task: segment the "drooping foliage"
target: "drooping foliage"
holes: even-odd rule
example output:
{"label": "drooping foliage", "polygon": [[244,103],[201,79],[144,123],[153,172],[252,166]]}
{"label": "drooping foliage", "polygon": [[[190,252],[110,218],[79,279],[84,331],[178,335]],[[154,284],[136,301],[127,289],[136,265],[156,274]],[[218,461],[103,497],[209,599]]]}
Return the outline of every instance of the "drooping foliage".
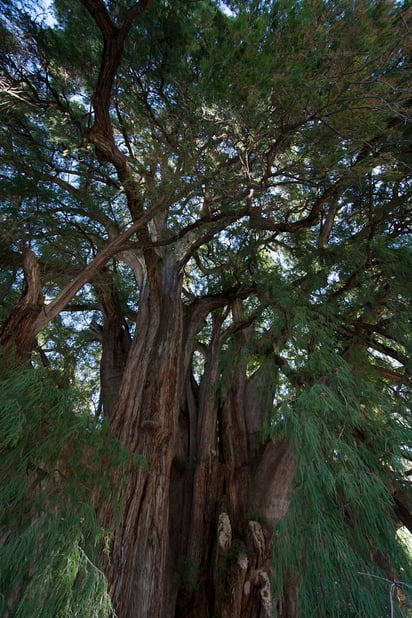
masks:
{"label": "drooping foliage", "polygon": [[[4,570],[2,595],[17,616],[104,616],[111,611],[104,570],[116,611],[131,617],[136,589],[167,600],[170,616],[340,616],[410,615],[407,584],[412,582],[410,550],[396,533],[401,526],[412,529],[409,471],[411,458],[410,387],[411,155],[410,9],[398,2],[285,0],[265,2],[116,2],[55,0],[53,18],[45,22],[37,7],[1,2],[0,119],[0,339],[6,360],[0,395],[2,506],[0,565]],[[144,550],[164,536],[155,549],[166,574],[141,585],[134,581]],[[37,265],[30,270],[26,257],[29,251]]]}
{"label": "drooping foliage", "polygon": [[108,492],[117,494],[120,510],[122,478],[130,467],[142,463],[137,460],[133,462],[104,425],[97,428],[88,409],[89,405],[81,393],[77,393],[65,382],[63,374],[49,369],[21,367],[3,375],[1,383],[1,465],[2,487],[0,494],[2,539],[0,558],[2,615],[26,617],[37,615],[48,616],[108,616],[112,606],[107,591],[106,577],[98,567],[99,553],[106,545],[109,533],[96,519],[96,509]]}

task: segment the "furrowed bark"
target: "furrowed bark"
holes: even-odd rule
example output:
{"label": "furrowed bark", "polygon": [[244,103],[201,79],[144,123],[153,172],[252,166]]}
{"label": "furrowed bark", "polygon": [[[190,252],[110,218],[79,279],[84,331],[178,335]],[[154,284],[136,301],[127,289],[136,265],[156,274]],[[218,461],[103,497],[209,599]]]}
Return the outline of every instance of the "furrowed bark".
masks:
{"label": "furrowed bark", "polygon": [[218,403],[216,389],[218,373],[218,358],[220,330],[223,319],[222,315],[218,315],[214,322],[212,338],[205,361],[205,370],[200,385],[195,428],[192,434],[195,443],[190,445],[190,449],[194,456],[194,471],[192,481],[191,503],[189,521],[188,544],[185,552],[186,586],[190,589],[185,591],[191,598],[188,605],[184,604],[180,610],[183,616],[186,611],[188,616],[194,615],[190,611],[199,612],[199,618],[208,616],[213,607],[208,588],[210,584],[210,574],[205,566],[211,562],[210,548],[213,547],[214,531],[218,509],[218,502],[222,493],[221,481],[222,472],[218,459]]}
{"label": "furrowed bark", "polygon": [[112,425],[122,444],[133,452],[145,457],[148,465],[148,470],[133,470],[124,495],[125,508],[121,525],[114,539],[107,571],[111,593],[117,613],[123,618],[163,615],[166,583],[166,557],[168,542],[169,499],[171,466],[174,457],[180,398],[180,371],[182,352],[183,309],[180,297],[182,281],[172,257],[164,261],[156,281],[144,293],[137,321],[135,338],[130,351],[118,399],[112,417]]}
{"label": "furrowed bark", "polygon": [[42,309],[44,301],[41,284],[39,267],[36,256],[31,249],[26,249],[23,259],[24,282],[22,296],[16,307],[10,316],[0,328],[0,345],[3,349],[3,353],[9,350],[11,355],[15,354],[17,362],[21,361],[28,360],[32,351],[36,346],[36,341],[34,328],[34,324]]}
{"label": "furrowed bark", "polygon": [[[185,423],[196,427],[186,428],[191,448],[186,444],[190,462],[188,470],[175,473],[180,486],[171,505],[172,523],[171,530],[176,531],[179,512],[183,528],[180,533],[180,543],[174,542],[173,547],[175,564],[179,560],[179,572],[172,581],[180,583],[175,614],[172,609],[169,615],[181,618],[209,618],[216,615],[229,618],[255,618],[273,615],[274,607],[270,592],[270,579],[272,571],[272,555],[271,538],[274,525],[286,512],[292,493],[293,459],[286,443],[262,442],[262,433],[267,405],[267,392],[274,377],[269,374],[247,379],[245,362],[242,358],[242,346],[248,338],[248,328],[237,331],[238,346],[232,368],[224,383],[229,385],[223,394],[217,385],[220,372],[220,346],[225,334],[221,332],[222,316],[218,314],[215,318],[212,336],[205,354],[205,367],[199,387],[193,384],[190,374],[184,392],[187,401],[183,407]],[[296,616],[290,602],[285,602],[280,616]],[[236,300],[233,309],[236,321],[242,322],[241,308]],[[257,448],[258,435],[261,444]]]}
{"label": "furrowed bark", "polygon": [[94,287],[102,304],[104,319],[101,329],[102,354],[100,366],[101,400],[103,415],[110,420],[114,405],[119,391],[131,344],[131,340],[128,326],[123,314],[117,290],[110,275],[103,273],[94,283]]}

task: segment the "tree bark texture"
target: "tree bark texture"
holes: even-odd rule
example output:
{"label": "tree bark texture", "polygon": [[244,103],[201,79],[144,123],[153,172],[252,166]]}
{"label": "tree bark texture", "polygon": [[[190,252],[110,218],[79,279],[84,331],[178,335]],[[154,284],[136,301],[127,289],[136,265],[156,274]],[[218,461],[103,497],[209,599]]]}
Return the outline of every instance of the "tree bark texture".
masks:
{"label": "tree bark texture", "polygon": [[123,315],[121,304],[117,290],[111,277],[108,273],[102,272],[93,283],[103,309],[103,326],[92,323],[91,330],[97,330],[97,337],[102,343],[102,354],[100,370],[101,394],[99,406],[105,417],[111,418],[115,401],[119,391],[131,344],[131,340],[128,325]]}
{"label": "tree bark texture", "polygon": [[[165,255],[149,277],[141,302],[136,328],[116,401],[110,415],[112,426],[124,446],[147,459],[148,470],[134,469],[125,483],[123,518],[115,534],[106,568],[116,613],[122,618],[160,617],[269,617],[273,611],[270,589],[272,557],[271,537],[274,524],[286,511],[291,495],[293,459],[286,443],[275,444],[261,441],[268,392],[273,375],[246,377],[246,366],[241,353],[242,344],[248,337],[247,329],[238,333],[238,354],[226,382],[231,385],[223,391],[219,384],[221,345],[226,335],[223,326],[224,314],[215,306],[224,299],[204,299],[203,305],[184,306],[181,296],[182,275],[173,255]],[[210,342],[204,349],[204,371],[195,381],[191,365],[195,336],[203,323],[203,318],[214,309]],[[124,357],[111,355],[114,374],[123,369]],[[101,513],[103,523],[110,521],[111,505],[107,504]],[[104,347],[112,345],[107,337],[103,342],[103,361],[106,353]],[[106,374],[102,371],[102,390]]]}
{"label": "tree bark texture", "polygon": [[19,302],[9,317],[0,328],[0,345],[3,357],[8,354],[9,359],[6,358],[6,365],[10,363],[10,367],[16,362],[23,362],[29,359],[32,351],[36,346],[36,341],[34,327],[34,323],[44,308],[44,302],[38,262],[35,254],[30,248],[24,252],[23,259],[24,283],[21,297]]}
{"label": "tree bark texture", "polygon": [[172,259],[166,259],[156,274],[155,281],[149,281],[143,297],[137,321],[135,337],[131,347],[118,398],[112,414],[112,425],[122,444],[133,452],[144,456],[148,464],[148,470],[135,470],[129,479],[124,498],[124,517],[114,541],[107,571],[110,582],[110,589],[118,615],[129,617],[138,615],[147,616],[161,616],[163,611],[166,570],[165,566],[168,536],[170,476],[175,447],[180,395],[179,390],[179,369],[182,351],[183,307],[180,300],[181,278]]}

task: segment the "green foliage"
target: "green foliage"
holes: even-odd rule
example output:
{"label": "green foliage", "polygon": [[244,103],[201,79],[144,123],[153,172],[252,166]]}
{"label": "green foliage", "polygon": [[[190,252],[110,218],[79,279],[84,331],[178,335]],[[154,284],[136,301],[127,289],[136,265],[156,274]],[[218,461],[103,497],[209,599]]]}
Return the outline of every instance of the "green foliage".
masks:
{"label": "green foliage", "polygon": [[[41,51],[51,64],[54,78],[53,85],[57,92],[65,97],[69,97],[75,94],[84,95],[84,90],[92,91],[96,77],[95,68],[102,51],[102,44],[95,27],[86,10],[80,2],[75,3],[64,0],[54,0],[53,5],[55,16],[60,28],[46,28],[39,34],[39,44]],[[78,36],[79,31],[83,31],[83,37]]]}
{"label": "green foliage", "polygon": [[362,574],[367,573],[388,579],[388,567],[393,580],[411,582],[412,564],[410,553],[396,535],[397,526],[392,514],[393,500],[391,492],[404,465],[404,455],[412,446],[408,406],[390,396],[380,383],[365,379],[361,372],[350,366],[329,345],[322,345],[309,357],[305,370],[311,382],[297,394],[296,398],[282,406],[283,430],[293,446],[296,470],[295,489],[288,513],[275,530],[275,590],[279,596],[290,577],[298,585],[300,616],[312,615],[315,606],[319,616],[377,616],[389,611],[390,598],[388,589]]}
{"label": "green foliage", "polygon": [[109,496],[117,495],[114,503],[120,506],[121,482],[113,480],[131,464],[130,456],[121,449],[106,427],[96,427],[81,398],[72,389],[60,388],[48,369],[19,368],[10,372],[1,380],[0,415],[0,472],[2,480],[0,503],[2,541],[0,549],[1,591],[2,614],[9,602],[14,616],[21,618],[40,616],[49,618],[81,616],[107,617],[112,609],[107,592],[105,577],[99,568],[100,555],[110,538],[110,530],[104,530],[97,521],[95,510],[100,502]]}

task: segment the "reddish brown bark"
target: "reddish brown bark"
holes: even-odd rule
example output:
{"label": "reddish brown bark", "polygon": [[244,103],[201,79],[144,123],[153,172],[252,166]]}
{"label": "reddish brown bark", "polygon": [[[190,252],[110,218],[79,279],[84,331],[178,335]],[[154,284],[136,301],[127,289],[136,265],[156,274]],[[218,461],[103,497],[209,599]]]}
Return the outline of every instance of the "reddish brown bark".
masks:
{"label": "reddish brown bark", "polygon": [[182,281],[172,260],[166,260],[161,271],[153,282],[149,282],[137,321],[137,334],[132,344],[117,403],[113,412],[112,424],[123,445],[147,459],[148,470],[136,470],[132,473],[125,491],[123,520],[114,541],[107,571],[110,583],[110,590],[118,614],[127,618],[137,616],[161,616],[165,605],[166,556],[168,539],[169,499],[171,468],[174,455],[180,395],[179,391],[182,348],[183,309],[180,297]]}
{"label": "reddish brown bark", "polygon": [[[223,316],[215,315],[213,336],[206,352],[206,368],[198,388],[190,371],[194,340],[206,317],[213,311],[247,295],[245,290],[232,290],[226,294],[199,300],[189,308],[184,309],[181,293],[183,271],[173,253],[153,249],[145,226],[162,204],[155,205],[145,213],[126,156],[116,147],[110,122],[109,107],[113,81],[121,59],[126,34],[133,20],[150,6],[151,2],[140,2],[130,9],[119,27],[112,22],[103,2],[99,0],[82,0],[102,33],[104,47],[100,70],[93,98],[95,118],[88,137],[100,158],[113,164],[124,187],[129,209],[134,222],[130,228],[109,242],[89,265],[47,307],[43,306],[38,272],[28,277],[29,291],[24,306],[30,308],[26,340],[28,350],[33,347],[35,334],[60,312],[86,282],[93,279],[105,313],[102,334],[103,351],[101,380],[105,412],[122,444],[132,452],[146,457],[147,470],[134,468],[125,483],[123,517],[115,533],[105,568],[114,605],[119,618],[190,616],[265,616],[271,607],[269,587],[271,522],[259,523],[254,516],[253,470],[258,469],[255,450],[251,451],[247,415],[247,383],[244,364],[235,364],[231,390],[224,399],[217,389]],[[141,242],[147,279],[142,289],[135,337],[130,348],[114,286],[105,287],[96,277],[111,257],[124,249],[124,243],[135,233]],[[103,524],[111,523],[112,504],[108,502],[99,510]],[[263,416],[257,403],[258,421],[252,424],[255,437],[260,435]],[[26,316],[25,310],[15,312],[18,318]],[[3,334],[14,330],[6,324]]]}
{"label": "reddish brown bark", "polygon": [[[193,350],[194,338],[208,312],[230,301],[227,294],[197,302],[191,311],[184,310],[181,298],[181,275],[175,257],[164,255],[151,270],[138,315],[135,337],[131,347],[120,390],[111,418],[113,428],[124,446],[147,459],[148,470],[135,469],[125,483],[123,518],[114,537],[106,570],[117,615],[122,618],[139,618],[144,616],[209,618],[215,615],[241,617],[268,616],[274,605],[270,597],[271,557],[271,536],[274,523],[285,512],[291,493],[293,462],[287,444],[275,445],[270,442],[256,450],[256,435],[262,433],[266,397],[259,397],[255,377],[247,379],[241,348],[248,336],[247,330],[238,332],[238,357],[227,379],[230,387],[223,392],[219,386],[221,344],[225,336],[223,328],[224,313],[215,313],[212,337],[205,351],[205,365],[199,386],[194,380],[187,361]],[[112,509],[109,503],[101,513],[103,523],[109,523]],[[260,386],[268,389],[268,383],[260,379]]]}
{"label": "reddish brown bark", "polygon": [[102,353],[100,369],[101,395],[101,411],[106,418],[111,419],[114,405],[119,391],[131,344],[131,340],[128,326],[124,317],[118,293],[113,281],[109,273],[101,273],[94,283],[95,289],[102,304],[103,312],[103,325],[94,325],[97,331],[97,335],[102,345]]}
{"label": "reddish brown bark", "polygon": [[[169,612],[166,616],[208,618],[213,616],[260,617],[272,615],[274,607],[270,594],[270,580],[272,569],[272,553],[271,540],[274,523],[285,513],[291,495],[291,485],[294,468],[290,450],[285,443],[277,445],[269,443],[257,450],[255,444],[257,432],[261,439],[267,398],[256,393],[256,379],[247,379],[241,347],[248,337],[247,330],[238,332],[238,353],[235,357],[232,370],[224,379],[228,386],[223,393],[218,386],[220,367],[220,346],[224,337],[222,330],[223,317],[218,314],[215,318],[211,340],[205,355],[205,366],[199,387],[190,378],[184,390],[180,428],[184,429],[187,437],[180,440],[179,461],[187,463],[176,467],[172,482],[169,529],[173,536],[169,545],[168,576],[175,589],[169,596]],[[269,388],[268,375],[265,384],[260,380],[262,388]],[[191,349],[186,341],[186,353]],[[186,448],[186,458],[180,452]]]}
{"label": "reddish brown bark", "polygon": [[26,249],[23,259],[24,281],[21,299],[9,317],[0,328],[0,345],[3,354],[9,354],[11,363],[28,360],[32,351],[36,345],[34,324],[44,306],[43,296],[37,259],[34,253],[31,249]]}

